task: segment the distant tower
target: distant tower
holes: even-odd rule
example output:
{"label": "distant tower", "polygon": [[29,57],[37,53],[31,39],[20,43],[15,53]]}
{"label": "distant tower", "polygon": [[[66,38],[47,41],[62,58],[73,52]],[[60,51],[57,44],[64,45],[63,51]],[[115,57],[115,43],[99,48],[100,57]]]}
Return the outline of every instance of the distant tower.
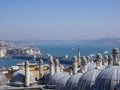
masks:
{"label": "distant tower", "polygon": [[77,72],[77,57],[75,55],[73,58],[73,74],[76,74]]}
{"label": "distant tower", "polygon": [[118,48],[114,48],[112,52],[113,54],[113,65],[119,64],[118,63],[119,51],[119,49]]}
{"label": "distant tower", "polygon": [[97,65],[95,66],[99,66],[99,69],[102,69],[102,56],[99,52],[96,56],[97,60],[96,63]]}
{"label": "distant tower", "polygon": [[59,64],[59,60],[57,58],[55,61],[55,73],[59,72],[60,70]]}
{"label": "distant tower", "polygon": [[41,58],[39,61],[39,78],[42,78],[43,76],[43,60]]}
{"label": "distant tower", "polygon": [[87,60],[85,56],[84,55],[81,59],[81,64],[82,68],[81,66],[82,72],[83,73],[87,72]]}
{"label": "distant tower", "polygon": [[80,50],[78,46],[78,63],[82,62],[81,61],[80,54]]}
{"label": "distant tower", "polygon": [[27,88],[30,84],[29,79],[29,61],[25,61],[25,85]]}
{"label": "distant tower", "polygon": [[54,73],[55,72],[54,67],[54,63],[53,58],[54,57],[50,56],[49,68],[50,72],[50,79],[51,77]]}

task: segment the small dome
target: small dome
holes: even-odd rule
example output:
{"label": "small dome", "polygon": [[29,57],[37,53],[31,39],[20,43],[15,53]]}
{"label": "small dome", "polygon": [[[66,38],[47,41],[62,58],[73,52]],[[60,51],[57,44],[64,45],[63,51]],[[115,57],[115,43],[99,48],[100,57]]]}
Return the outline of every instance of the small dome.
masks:
{"label": "small dome", "polygon": [[0,85],[6,84],[8,81],[3,73],[0,72]]}
{"label": "small dome", "polygon": [[[88,63],[87,66],[87,71],[94,70],[96,67],[96,63]],[[79,67],[78,72],[82,72],[82,68],[80,68]]]}
{"label": "small dome", "polygon": [[[12,83],[17,83],[24,84],[25,82],[25,70],[24,69],[22,70],[22,69],[15,72],[14,73],[12,79],[9,81]],[[35,78],[33,73],[29,72],[30,79],[30,83],[34,83],[35,82]]]}
{"label": "small dome", "polygon": [[110,66],[112,67],[107,68],[100,73],[97,78],[95,82],[95,89],[100,90],[114,90],[114,88],[116,85],[120,83],[120,67],[118,66]]}
{"label": "small dome", "polygon": [[69,73],[65,72],[58,72],[54,74],[50,79],[47,85],[56,85],[59,80],[66,76],[69,76]]}
{"label": "small dome", "polygon": [[88,71],[93,70],[96,68],[96,63],[89,63],[87,69]]}
{"label": "small dome", "polygon": [[49,79],[49,74],[50,76],[49,70],[48,70],[44,73],[43,78],[45,81],[45,83],[48,83]]}
{"label": "small dome", "polygon": [[82,74],[84,75],[80,78],[76,89],[79,90],[91,90],[91,89],[95,83],[95,80],[100,72],[101,72],[101,70],[95,69],[93,70],[86,72],[88,73]]}
{"label": "small dome", "polygon": [[78,73],[73,75],[68,79],[68,80],[65,86],[65,90],[75,90],[75,89],[77,86],[79,80],[83,74],[82,73]]}
{"label": "small dome", "polygon": [[59,81],[56,85],[56,89],[54,90],[64,90],[65,88],[66,83],[67,81],[70,77],[71,76],[66,76],[61,79]]}

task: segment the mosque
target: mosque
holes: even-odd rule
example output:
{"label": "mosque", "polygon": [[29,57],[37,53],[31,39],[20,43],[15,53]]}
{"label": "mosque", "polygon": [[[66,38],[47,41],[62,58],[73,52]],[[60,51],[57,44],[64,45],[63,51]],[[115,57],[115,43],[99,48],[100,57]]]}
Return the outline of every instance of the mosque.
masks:
{"label": "mosque", "polygon": [[80,52],[78,49],[78,57],[74,56],[73,59],[73,64],[72,68],[67,69],[65,68],[60,64],[58,59],[55,60],[54,61],[52,56],[50,56],[49,66],[49,70],[44,73],[43,70],[44,63],[43,60],[40,60],[39,63],[39,79],[36,80],[33,73],[29,71],[29,61],[26,61],[23,69],[20,69],[15,72],[10,80],[8,80],[2,72],[1,70],[0,75],[0,90],[17,90],[15,89],[22,90],[120,90],[120,63],[119,50],[118,48],[114,48],[112,51],[112,54],[114,54],[109,56],[105,55],[103,58],[99,52],[96,56],[96,60],[93,61],[89,56],[85,57],[85,56],[80,57]]}

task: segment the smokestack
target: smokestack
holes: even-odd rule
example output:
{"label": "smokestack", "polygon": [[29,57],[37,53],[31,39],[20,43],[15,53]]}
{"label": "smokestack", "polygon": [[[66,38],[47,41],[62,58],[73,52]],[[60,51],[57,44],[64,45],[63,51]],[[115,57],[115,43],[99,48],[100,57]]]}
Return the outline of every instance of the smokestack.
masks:
{"label": "smokestack", "polygon": [[30,84],[29,79],[29,61],[25,61],[25,85],[27,88]]}
{"label": "smokestack", "polygon": [[39,79],[43,77],[43,60],[41,58],[39,61]]}
{"label": "smokestack", "polygon": [[76,74],[77,72],[77,57],[75,55],[73,58],[73,74]]}

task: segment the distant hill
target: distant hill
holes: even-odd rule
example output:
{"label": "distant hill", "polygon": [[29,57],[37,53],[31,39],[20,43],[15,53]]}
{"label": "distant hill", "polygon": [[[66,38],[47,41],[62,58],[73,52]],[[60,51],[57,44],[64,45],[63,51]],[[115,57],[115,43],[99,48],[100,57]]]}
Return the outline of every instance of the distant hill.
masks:
{"label": "distant hill", "polygon": [[112,38],[114,39],[110,38],[112,39],[106,38],[102,38],[104,39],[89,40],[40,40],[36,39],[32,40],[24,40],[14,41],[10,41],[18,44],[36,45],[43,45],[56,44],[60,45],[61,44],[74,44],[78,45],[85,44],[89,44],[93,45],[91,44],[98,45],[115,45],[113,44],[118,45],[120,45],[120,38]]}

